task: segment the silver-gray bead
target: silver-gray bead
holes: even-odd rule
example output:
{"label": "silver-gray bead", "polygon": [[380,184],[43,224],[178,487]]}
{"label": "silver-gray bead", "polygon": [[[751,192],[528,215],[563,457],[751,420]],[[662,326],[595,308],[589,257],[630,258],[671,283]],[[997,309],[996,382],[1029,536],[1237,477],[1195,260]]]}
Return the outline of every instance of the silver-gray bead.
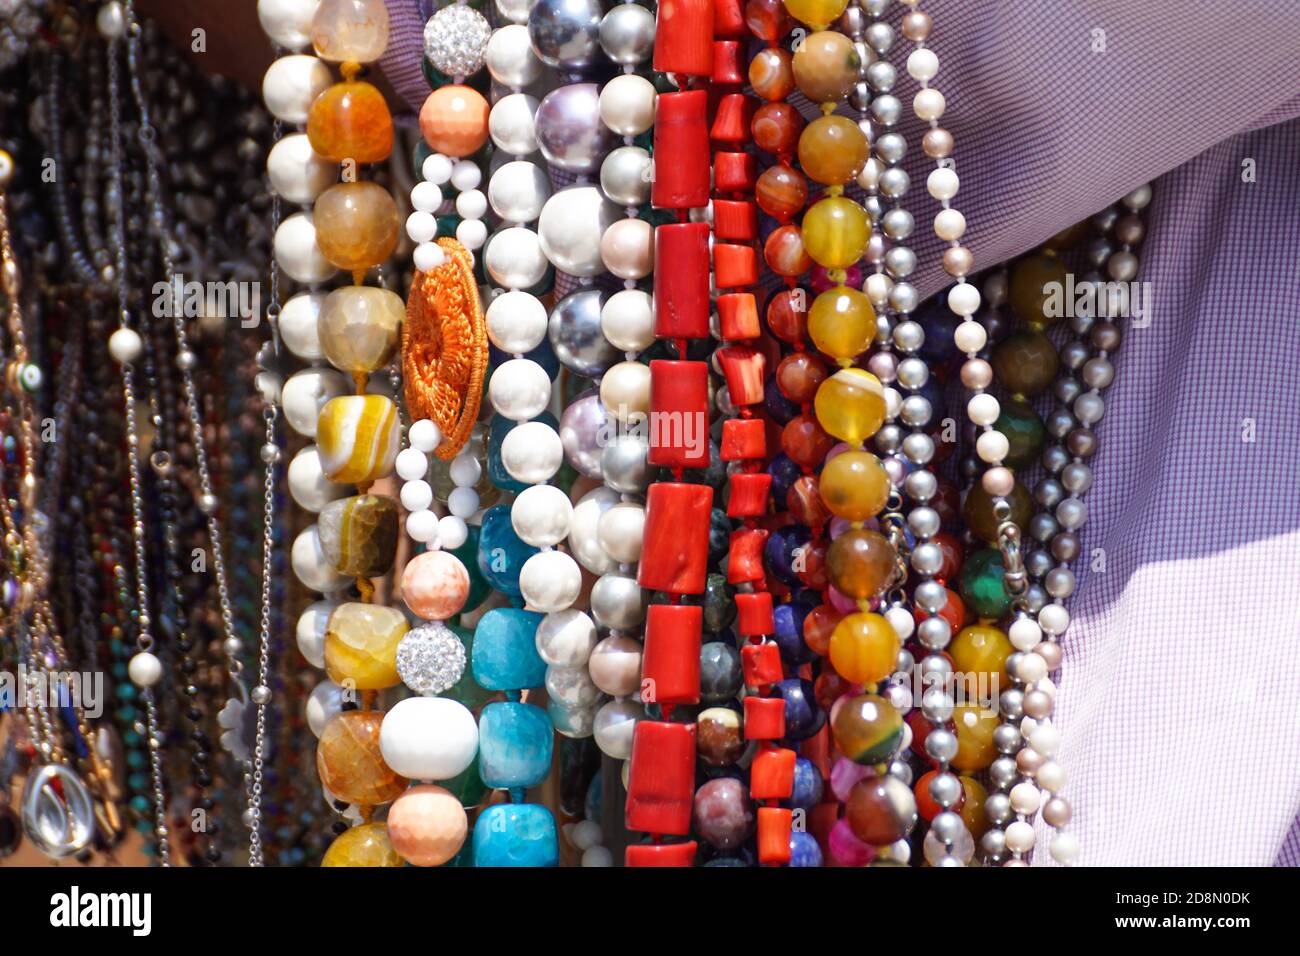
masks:
{"label": "silver-gray bead", "polygon": [[1104,414],[1105,406],[1102,396],[1089,392],[1083,394],[1076,398],[1072,406],[1072,410],[1079,423],[1091,425],[1100,421]]}
{"label": "silver-gray bead", "polygon": [[[951,642],[951,626],[941,618],[931,617],[917,625],[917,640],[926,648],[937,651],[945,648]],[[936,621],[940,623],[931,623]]]}
{"label": "silver-gray bead", "polygon": [[889,293],[888,300],[891,307],[897,312],[910,314],[916,310],[918,304],[918,294],[916,288],[908,282],[899,281],[894,284]]}
{"label": "silver-gray bead", "polygon": [[1080,495],[1086,492],[1092,486],[1093,476],[1091,467],[1081,462],[1070,462],[1061,469],[1060,477],[1063,487],[1075,495]]}
{"label": "silver-gray bead", "polygon": [[909,763],[905,760],[897,759],[890,762],[887,773],[901,782],[910,787],[913,781],[913,772]]}
{"label": "silver-gray bead", "polygon": [[936,760],[945,763],[950,760],[956,755],[958,742],[954,733],[943,728],[934,728],[926,737],[924,745],[927,754]]}
{"label": "silver-gray bead", "polygon": [[919,607],[934,614],[943,609],[947,602],[947,589],[937,581],[923,581],[918,583],[915,590],[914,599]]}
{"label": "silver-gray bead", "polygon": [[1071,460],[1070,456],[1063,447],[1057,444],[1047,445],[1041,457],[1041,461],[1046,471],[1053,474],[1059,474]]}
{"label": "silver-gray bead", "polygon": [[1055,516],[1062,527],[1068,530],[1073,530],[1082,526],[1087,517],[1087,505],[1078,498],[1067,498],[1056,505]]}
{"label": "silver-gray bead", "polygon": [[1075,426],[1075,418],[1068,409],[1056,408],[1047,417],[1044,424],[1048,434],[1057,439],[1064,438]]}
{"label": "silver-gray bead", "polygon": [[599,42],[605,53],[616,63],[623,65],[637,65],[648,59],[652,53],[655,34],[655,23],[654,14],[644,7],[633,3],[626,3],[611,7],[601,20],[599,31]]}
{"label": "silver-gray bead", "polygon": [[1062,600],[1066,599],[1073,595],[1076,587],[1076,581],[1074,573],[1069,568],[1057,567],[1048,572],[1043,581],[1044,588],[1051,597]]}
{"label": "silver-gray bead", "polygon": [[993,736],[993,743],[1001,754],[1013,754],[1017,752],[1021,743],[1021,736],[1018,727],[1011,723],[1002,723],[995,728]]}
{"label": "silver-gray bead", "polygon": [[648,202],[651,193],[653,162],[647,150],[637,146],[621,146],[611,151],[601,164],[600,181],[602,190],[611,201],[621,206],[638,206]]}
{"label": "silver-gray bead", "polygon": [[[929,370],[926,362],[921,359],[909,356],[899,362],[897,372],[897,380],[905,389],[916,390],[922,388],[929,379]],[[916,323],[906,323],[905,324],[916,325]]]}
{"label": "silver-gray bead", "polygon": [[866,12],[859,7],[850,4],[845,9],[836,24],[841,31],[847,35],[856,39],[864,36],[869,22]]}
{"label": "silver-gray bead", "polygon": [[1085,253],[1086,261],[1095,267],[1100,268],[1105,265],[1114,251],[1114,247],[1108,239],[1098,237],[1087,244]]}
{"label": "silver-gray bead", "polygon": [[951,719],[955,704],[954,697],[941,687],[931,687],[923,693],[921,703],[923,716],[932,723],[939,724],[945,723]]}
{"label": "silver-gray bead", "polygon": [[1000,859],[1006,851],[1005,833],[1002,829],[992,828],[985,832],[981,838],[980,845],[985,855],[992,860]]}
{"label": "silver-gray bead", "polygon": [[[898,279],[906,278],[914,273],[917,265],[917,256],[910,247],[899,245],[889,247],[885,254],[884,261],[886,269],[893,278]],[[881,179],[882,193],[885,193],[884,184],[889,175],[888,171]],[[892,192],[886,195],[895,195]]]}
{"label": "silver-gray bead", "polygon": [[1065,490],[1059,481],[1054,478],[1044,478],[1035,485],[1034,492],[1034,499],[1042,508],[1050,510],[1065,497]]}
{"label": "silver-gray bead", "polygon": [[984,805],[987,818],[994,824],[1003,824],[1013,818],[1014,814],[1010,805],[1009,795],[1003,793],[989,793]]}
{"label": "silver-gray bead", "polygon": [[890,25],[882,21],[876,21],[869,26],[866,32],[866,40],[878,54],[886,54],[894,43],[894,30]]}
{"label": "silver-gray bead", "polygon": [[1107,271],[1111,279],[1120,282],[1130,282],[1137,276],[1139,262],[1137,256],[1128,251],[1121,250],[1113,254],[1107,262]]}
{"label": "silver-gray bead", "polygon": [[1025,564],[1026,570],[1032,577],[1041,577],[1049,571],[1054,565],[1053,557],[1045,550],[1036,549],[1029,552],[1025,557]]}
{"label": "silver-gray bead", "polygon": [[943,551],[937,544],[928,543],[918,543],[913,549],[910,556],[911,566],[918,572],[924,575],[934,575],[942,568],[944,559]]}
{"label": "silver-gray bead", "polygon": [[931,831],[935,837],[947,845],[952,845],[960,838],[965,829],[964,823],[959,815],[950,811],[945,811],[935,816],[931,824]]}
{"label": "silver-gray bead", "polygon": [[897,424],[886,423],[879,429],[874,437],[875,448],[884,454],[890,454],[897,451],[901,444],[904,432]]}
{"label": "silver-gray bead", "polygon": [[891,127],[897,124],[901,118],[903,110],[900,100],[891,94],[883,93],[873,99],[871,106],[872,116],[880,124],[887,127]]}
{"label": "silver-gray bead", "polygon": [[1147,184],[1137,188],[1125,196],[1121,201],[1127,207],[1133,211],[1138,211],[1144,208],[1150,203],[1152,195],[1151,185]]}
{"label": "silver-gray bead", "polygon": [[[882,171],[878,179],[878,189],[880,194],[888,198],[897,199],[905,195],[910,187],[910,178],[907,172],[900,166],[890,166]],[[906,272],[894,274],[910,274],[911,269]]]}
{"label": "silver-gray bead", "polygon": [[1071,376],[1066,375],[1056,379],[1053,386],[1053,392],[1058,401],[1062,404],[1068,406],[1084,391],[1084,387],[1078,380]]}
{"label": "silver-gray bead", "polygon": [[1019,774],[1014,757],[1004,755],[997,758],[990,764],[988,771],[991,783],[1000,788],[1008,788],[1017,781]]}
{"label": "silver-gray bead", "polygon": [[1023,715],[1023,709],[1024,693],[1021,689],[1012,687],[1001,692],[999,699],[999,706],[1001,714],[1008,720],[1019,720]]}
{"label": "silver-gray bead", "polygon": [[937,479],[932,472],[925,470],[918,470],[909,474],[904,481],[904,490],[911,499],[918,502],[929,502],[937,491]]}
{"label": "silver-gray bead", "polygon": [[[934,441],[929,434],[921,431],[908,433],[903,442],[902,451],[911,463],[925,466],[933,459],[935,451]],[[928,423],[930,416],[928,402],[918,396],[912,396],[904,402],[906,414],[903,419],[909,424],[919,426]],[[915,398],[920,400],[917,402],[911,402]]]}
{"label": "silver-gray bead", "polygon": [[535,0],[529,12],[527,23],[534,52],[547,65],[568,70],[580,70],[597,62],[600,51],[599,32],[602,19],[602,10],[599,0]]}
{"label": "silver-gray bead", "polygon": [[259,684],[252,689],[251,694],[252,701],[257,704],[263,705],[271,701],[272,694],[270,687],[262,684]]}
{"label": "silver-gray bead", "polygon": [[529,16],[529,12],[533,5],[534,0],[495,0],[496,9],[503,19],[512,23],[527,24]]}
{"label": "silver-gray bead", "polygon": [[877,850],[877,859],[884,859],[904,864],[910,863],[911,855],[911,846],[907,839],[901,839]]}
{"label": "silver-gray bead", "polygon": [[909,527],[918,538],[929,538],[937,534],[941,526],[941,520],[937,511],[928,507],[916,507],[908,514],[907,521]]}
{"label": "silver-gray bead", "polygon": [[898,322],[892,330],[892,338],[899,351],[908,354],[914,353],[924,344],[925,336],[923,328],[918,322],[909,319]]}
{"label": "silver-gray bead", "polygon": [[907,151],[906,139],[902,134],[890,131],[882,134],[878,137],[874,145],[874,153],[880,161],[888,165],[895,165],[901,162],[905,156]]}
{"label": "silver-gray bead", "polygon": [[849,98],[850,107],[859,112],[865,111],[869,108],[872,94],[870,87],[864,80],[860,80],[853,85],[850,91]]}
{"label": "silver-gray bead", "polygon": [[623,358],[623,354],[605,339],[601,326],[601,312],[607,297],[604,291],[596,288],[585,288],[564,297],[551,312],[548,324],[548,339],[560,363],[579,375],[590,378],[598,377]]}
{"label": "silver-gray bead", "polygon": [[1083,366],[1081,376],[1083,381],[1088,387],[1099,390],[1109,387],[1114,378],[1114,369],[1112,364],[1108,359],[1101,357],[1095,357],[1086,362]]}
{"label": "silver-gray bead", "polygon": [[199,509],[204,515],[211,516],[216,512],[219,506],[219,502],[216,496],[210,493],[199,495],[197,503]]}
{"label": "silver-gray bead", "polygon": [[[558,87],[547,94],[540,103],[534,120],[539,148],[551,166],[579,174],[590,175],[598,171],[605,155],[615,144],[614,135],[599,118],[599,89],[595,83],[579,83]],[[567,0],[539,0],[539,4],[551,2],[567,2]]]}
{"label": "silver-gray bead", "polygon": [[915,226],[915,221],[913,215],[905,209],[900,207],[887,210],[881,218],[881,227],[886,236],[893,241],[900,242],[908,239],[913,233]]}
{"label": "silver-gray bead", "polygon": [[630,629],[638,627],[645,618],[646,596],[634,577],[613,573],[607,573],[599,578],[592,587],[590,604],[593,616],[597,624],[607,628]]}
{"label": "silver-gray bead", "polygon": [[601,449],[601,472],[604,483],[621,494],[642,495],[647,490],[651,477],[651,470],[648,464],[648,443],[645,438],[634,434],[622,433],[615,437]]}
{"label": "silver-gray bead", "polygon": [[1062,364],[1071,370],[1076,370],[1084,364],[1090,355],[1090,351],[1084,343],[1076,340],[1070,340],[1060,350],[1060,359]]}
{"label": "silver-gray bead", "polygon": [[963,795],[963,787],[958,777],[949,772],[943,772],[932,777],[929,786],[929,793],[936,803],[945,809],[953,807]]}
{"label": "silver-gray bead", "polygon": [[1036,583],[1031,583],[1026,590],[1024,594],[1020,597],[1020,601],[1028,612],[1032,613],[1037,613],[1048,601],[1047,596],[1043,588]]}

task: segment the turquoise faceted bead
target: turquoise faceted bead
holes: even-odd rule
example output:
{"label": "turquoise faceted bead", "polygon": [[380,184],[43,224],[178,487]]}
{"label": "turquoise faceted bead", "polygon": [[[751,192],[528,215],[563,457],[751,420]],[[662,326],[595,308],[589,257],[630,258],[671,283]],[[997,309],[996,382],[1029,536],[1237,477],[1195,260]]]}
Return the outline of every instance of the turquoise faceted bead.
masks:
{"label": "turquoise faceted bead", "polygon": [[557,832],[554,818],[546,808],[535,804],[497,804],[479,814],[473,835],[474,867],[557,867],[559,861]]}
{"label": "turquoise faceted bead", "polygon": [[550,720],[542,709],[530,704],[515,702],[493,702],[481,711],[479,733],[479,770],[484,783],[492,789],[525,788],[539,784],[548,774],[552,760],[553,744],[553,730]]}
{"label": "turquoise faceted bead", "polygon": [[509,505],[497,505],[484,512],[480,530],[477,558],[478,570],[493,588],[515,598],[521,597],[519,578],[524,563],[541,549],[523,543],[514,530],[511,522]]}
{"label": "turquoise faceted bead", "polygon": [[494,608],[483,615],[476,628],[471,657],[471,664],[475,679],[487,690],[519,690],[544,686],[547,665],[536,650],[536,630],[544,615],[515,608]]}

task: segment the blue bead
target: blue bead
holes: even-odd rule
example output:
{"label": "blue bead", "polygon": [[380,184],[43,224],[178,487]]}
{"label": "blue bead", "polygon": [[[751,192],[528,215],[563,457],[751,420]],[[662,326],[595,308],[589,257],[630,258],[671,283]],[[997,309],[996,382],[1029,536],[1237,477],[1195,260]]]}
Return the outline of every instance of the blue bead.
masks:
{"label": "blue bead", "polygon": [[800,525],[791,525],[771,532],[765,545],[764,555],[768,569],[787,585],[797,586],[801,583],[798,574],[794,569],[800,550],[811,541],[811,534],[808,528]]}
{"label": "blue bead", "polygon": [[529,704],[513,702],[494,702],[486,706],[480,714],[479,745],[480,775],[487,786],[494,789],[535,786],[546,778],[552,760],[553,730],[550,720],[541,708]]}
{"label": "blue bead", "polygon": [[775,456],[767,468],[773,479],[770,493],[773,500],[781,505],[785,503],[788,493],[793,484],[802,474],[800,466],[783,453]]}
{"label": "blue bead", "polygon": [[810,834],[804,831],[796,831],[791,834],[790,846],[791,852],[790,867],[823,867],[823,858],[821,850],[815,838]]}
{"label": "blue bead", "polygon": [[773,684],[773,694],[782,698],[785,703],[786,740],[798,741],[807,739],[817,733],[825,722],[825,714],[816,701],[812,682],[796,678],[790,678]]}
{"label": "blue bead", "polygon": [[558,840],[554,818],[546,808],[535,804],[497,804],[480,813],[473,835],[474,867],[547,867],[558,866]]}
{"label": "blue bead", "polygon": [[475,631],[471,654],[471,662],[474,678],[484,688],[490,690],[518,690],[544,686],[547,665],[536,650],[536,630],[544,615],[515,608],[495,608],[483,615]]}
{"label": "blue bead", "polygon": [[798,593],[791,602],[777,605],[773,610],[774,626],[773,637],[779,648],[783,659],[789,664],[796,666],[810,661],[816,656],[805,642],[803,632],[804,621],[808,614],[819,601],[811,597],[812,592],[805,590]]}
{"label": "blue bead", "polygon": [[792,792],[790,797],[785,801],[785,805],[793,809],[798,808],[810,810],[823,799],[824,783],[821,775],[811,760],[801,757],[796,759],[794,770]]}
{"label": "blue bead", "polygon": [[777,385],[775,376],[767,380],[764,389],[764,406],[775,421],[780,425],[785,425],[799,413],[801,407],[784,396]]}
{"label": "blue bead", "polygon": [[520,597],[519,576],[524,563],[533,555],[539,553],[540,549],[526,544],[516,535],[511,522],[509,505],[497,505],[484,512],[480,530],[477,561],[480,572],[493,588],[516,598]]}

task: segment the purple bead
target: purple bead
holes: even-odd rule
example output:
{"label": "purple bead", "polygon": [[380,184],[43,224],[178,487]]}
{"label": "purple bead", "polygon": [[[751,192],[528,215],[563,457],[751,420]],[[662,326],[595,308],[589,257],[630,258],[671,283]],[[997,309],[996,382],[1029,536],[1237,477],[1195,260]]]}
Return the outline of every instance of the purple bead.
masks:
{"label": "purple bead", "polygon": [[602,452],[609,436],[605,433],[610,426],[597,389],[589,389],[573,401],[564,411],[561,418],[559,431],[566,459],[576,470],[587,477],[602,478]]}
{"label": "purple bead", "polygon": [[767,379],[764,388],[764,405],[770,416],[780,425],[785,425],[800,412],[800,407],[782,394],[774,376]]}
{"label": "purple bead", "polygon": [[831,767],[830,783],[832,792],[840,803],[846,803],[853,787],[857,782],[873,773],[870,768],[856,763],[846,758],[839,758]]}
{"label": "purple bead", "polygon": [[791,741],[805,740],[817,733],[825,723],[825,714],[816,702],[813,683],[799,678],[789,678],[772,685],[773,694],[782,698],[785,703],[785,739]]}
{"label": "purple bead", "polygon": [[774,624],[773,637],[780,649],[783,660],[787,663],[795,666],[811,661],[815,656],[804,640],[803,633],[804,620],[813,607],[820,602],[820,596],[813,598],[807,590],[799,592],[792,602],[777,605],[773,612]]}
{"label": "purple bead", "polygon": [[749,838],[755,826],[755,814],[745,786],[739,779],[727,777],[710,780],[700,787],[695,794],[693,820],[695,832],[706,842],[717,849],[726,850],[739,846]]}
{"label": "purple bead", "polygon": [[811,540],[811,534],[808,528],[797,525],[792,525],[771,532],[765,545],[765,561],[770,571],[787,584],[795,587],[800,583],[798,575],[794,570],[796,552]]}
{"label": "purple bead", "polygon": [[783,453],[775,455],[767,467],[767,471],[773,478],[770,493],[774,501],[784,503],[790,489],[796,480],[801,476],[802,472],[799,465]]}

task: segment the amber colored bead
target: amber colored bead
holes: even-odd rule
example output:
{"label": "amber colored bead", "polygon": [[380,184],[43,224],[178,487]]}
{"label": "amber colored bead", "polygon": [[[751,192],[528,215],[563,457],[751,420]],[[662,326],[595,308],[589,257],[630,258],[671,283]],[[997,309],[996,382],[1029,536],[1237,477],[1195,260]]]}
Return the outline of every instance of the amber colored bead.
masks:
{"label": "amber colored bead", "polygon": [[791,486],[786,497],[787,512],[799,523],[806,526],[825,524],[830,518],[831,514],[824,504],[818,490],[819,478],[815,475],[801,475]]}
{"label": "amber colored bead", "polygon": [[829,115],[816,118],[798,135],[798,157],[805,174],[817,182],[829,185],[843,185],[853,180],[862,169],[868,157],[868,146],[865,135],[855,122],[841,116]]}
{"label": "amber colored bead", "polygon": [[806,250],[812,259],[825,268],[847,268],[859,260],[866,249],[871,232],[866,210],[855,201],[842,197],[827,197],[815,203],[805,215],[802,225]]}
{"label": "amber colored bead", "polygon": [[369,823],[354,827],[344,832],[331,843],[320,863],[321,867],[405,867],[405,862],[392,846],[385,823]]}
{"label": "amber colored bead", "polygon": [[696,720],[696,740],[699,757],[710,767],[723,767],[735,763],[745,751],[747,744],[743,735],[740,714],[728,707],[710,707],[700,712]]}
{"label": "amber colored bead", "polygon": [[863,694],[839,703],[832,712],[831,731],[836,745],[844,756],[861,765],[874,765],[888,761],[897,752],[903,741],[903,720],[895,707],[883,698],[872,694]]}
{"label": "amber colored bead", "polygon": [[407,788],[408,781],[394,772],[384,761],[380,749],[380,730],[384,716],[382,712],[355,710],[336,714],[326,725],[318,741],[316,759],[318,773],[322,784],[337,798],[349,803],[373,806],[392,801]]}
{"label": "amber colored bead", "polygon": [[808,296],[806,290],[799,288],[778,290],[768,302],[765,310],[767,323],[772,334],[783,341],[794,344],[802,342],[807,335],[808,312],[807,308]]}
{"label": "amber colored bead", "polygon": [[798,579],[805,587],[820,591],[824,590],[829,584],[827,561],[828,546],[824,540],[815,540],[804,545],[802,551],[803,556],[802,569],[796,572]]}
{"label": "amber colored bead", "polygon": [[822,499],[830,513],[849,521],[865,521],[875,516],[885,507],[890,491],[890,481],[877,456],[865,451],[845,451],[831,458],[820,473],[819,487]]}
{"label": "amber colored bead", "polygon": [[769,102],[783,101],[793,90],[795,83],[791,54],[778,47],[769,47],[759,51],[750,63],[748,70],[748,77],[755,94]]}
{"label": "amber colored bead", "polygon": [[[993,510],[993,500],[984,490],[981,482],[976,482],[969,491],[962,508],[962,513],[970,530],[981,540],[990,544],[996,544],[999,521]],[[1009,519],[1022,529],[1026,528],[1033,515],[1033,502],[1029,490],[1017,479],[1011,493],[1005,499],[1010,507]]]}
{"label": "amber colored bead", "polygon": [[[1014,649],[1008,637],[1002,630],[989,625],[977,624],[961,630],[947,648],[955,672],[960,680],[964,679],[967,693],[976,692],[983,699],[996,699],[1003,685],[1010,682],[1005,670],[1006,661]],[[977,679],[971,683],[972,675]]]}
{"label": "amber colored bead", "polygon": [[836,702],[846,694],[854,692],[856,687],[836,673],[833,668],[825,667],[814,681],[814,696],[819,706],[826,711],[830,711]]}
{"label": "amber colored bead", "polygon": [[877,432],[883,422],[885,411],[884,392],[879,380],[866,371],[856,368],[842,368],[820,385],[814,401],[814,407],[818,421],[827,432],[839,439],[857,447]]}
{"label": "amber colored bead", "polygon": [[958,811],[975,841],[979,841],[989,827],[990,823],[984,811],[985,803],[987,799],[987,791],[980,782],[969,776],[959,777],[964,793]]}
{"label": "amber colored bead", "polygon": [[755,198],[761,210],[781,222],[788,222],[802,209],[808,198],[807,181],[801,173],[784,164],[770,166],[760,174],[755,185]]}
{"label": "amber colored bead", "polygon": [[835,443],[834,439],[824,431],[812,415],[800,414],[791,419],[783,429],[781,437],[782,450],[797,464],[806,468],[813,468],[820,464]]}
{"label": "amber colored bead", "polygon": [[786,8],[793,17],[817,30],[824,29],[844,12],[848,0],[785,0]]}
{"label": "amber colored bead", "polygon": [[886,845],[907,838],[917,822],[917,803],[908,785],[895,776],[886,774],[862,779],[853,786],[846,804],[845,819],[855,836],[867,843],[878,846]]}
{"label": "amber colored bead", "polygon": [[1067,268],[1056,255],[1041,251],[1025,257],[1010,269],[1008,296],[1013,311],[1024,322],[1037,326],[1045,326],[1059,319],[1064,312],[1058,310],[1053,316],[1048,314],[1050,300],[1055,299],[1054,305],[1064,307],[1064,290],[1067,279]]}
{"label": "amber colored bead", "polygon": [[384,0],[324,0],[316,6],[311,23],[311,39],[316,52],[323,59],[334,62],[370,63],[378,60],[387,48],[390,34],[390,21]]}
{"label": "amber colored bead", "polygon": [[390,155],[393,143],[393,122],[386,100],[380,91],[369,82],[355,81],[334,84],[321,93],[312,104],[308,116],[306,130],[312,150],[325,159],[338,163],[350,160],[360,163],[378,163]]}
{"label": "amber colored bead", "polygon": [[841,285],[822,292],[813,302],[809,317],[809,334],[819,350],[836,359],[851,359],[865,351],[874,339],[876,332],[876,314],[867,295],[856,289]]}
{"label": "amber colored bead", "polygon": [[764,259],[772,271],[782,276],[797,276],[810,270],[813,262],[804,249],[801,231],[797,225],[787,224],[777,228],[768,237],[764,245]]}
{"label": "amber colored bead", "polygon": [[383,263],[392,253],[397,244],[399,221],[397,207],[388,191],[374,182],[337,183],[318,196],[313,209],[313,215],[317,244],[323,256],[335,267],[350,271],[361,271]]}
{"label": "amber colored bead", "polygon": [[1043,243],[1043,248],[1057,251],[1066,251],[1086,240],[1092,231],[1092,224],[1090,219],[1085,219],[1067,227],[1051,237]]}
{"label": "amber colored bead", "polygon": [[835,628],[844,615],[831,604],[820,604],[813,608],[804,618],[803,629],[804,641],[813,652],[824,657],[829,653],[829,644]]}
{"label": "amber colored bead", "polygon": [[782,395],[791,401],[801,405],[810,404],[813,400],[820,385],[830,373],[824,360],[814,353],[806,350],[800,350],[785,356],[777,366],[776,381]]}
{"label": "amber colored bead", "polygon": [[993,740],[994,733],[999,723],[999,719],[996,709],[986,707],[979,703],[962,703],[954,708],[953,722],[958,745],[957,752],[950,765],[957,770],[971,772],[986,769],[996,757],[998,752]]}
{"label": "amber colored bead", "polygon": [[833,540],[828,551],[827,560],[831,583],[843,594],[853,599],[868,599],[882,592],[894,577],[896,552],[885,537],[878,532],[862,529],[851,529]]}
{"label": "amber colored bead", "polygon": [[489,105],[482,95],[470,87],[459,85],[439,87],[429,94],[420,110],[418,120],[422,136],[431,148],[453,157],[470,156],[485,144],[489,132],[488,123]]}
{"label": "amber colored bead", "polygon": [[803,118],[792,104],[785,102],[764,103],[755,111],[751,121],[751,129],[756,145],[767,152],[780,156],[793,153],[797,144],[802,143],[801,134],[805,130]]}
{"label": "amber colored bead", "polygon": [[783,0],[748,0],[745,5],[744,12],[746,24],[754,36],[770,45],[774,45],[790,33],[794,26],[794,20],[787,11]]}
{"label": "amber colored bead", "polygon": [[887,678],[895,669],[901,642],[892,624],[879,613],[855,612],[844,617],[835,628],[829,644],[829,658],[836,671],[852,682],[865,685],[874,684]]}
{"label": "amber colored bead", "polygon": [[996,380],[1017,397],[1030,398],[1038,396],[1051,387],[1059,367],[1058,351],[1049,338],[1040,330],[1032,326],[1014,331],[996,345],[990,358]]}
{"label": "amber colored bead", "polygon": [[792,59],[793,78],[800,91],[815,103],[837,102],[845,97],[859,78],[860,58],[852,40],[843,33],[833,30],[822,30],[808,35],[798,47]]}

